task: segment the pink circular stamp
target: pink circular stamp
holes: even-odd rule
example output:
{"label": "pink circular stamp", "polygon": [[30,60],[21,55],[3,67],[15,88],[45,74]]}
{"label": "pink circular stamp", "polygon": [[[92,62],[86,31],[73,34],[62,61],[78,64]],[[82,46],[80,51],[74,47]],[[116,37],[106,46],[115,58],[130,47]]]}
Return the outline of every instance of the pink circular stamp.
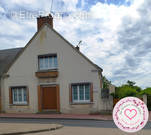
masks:
{"label": "pink circular stamp", "polygon": [[148,109],[146,105],[143,101],[138,98],[134,97],[128,97],[121,99],[115,106],[113,110],[113,119],[117,127],[123,131],[128,132],[136,132],[142,129],[146,124],[147,123],[149,114]]}

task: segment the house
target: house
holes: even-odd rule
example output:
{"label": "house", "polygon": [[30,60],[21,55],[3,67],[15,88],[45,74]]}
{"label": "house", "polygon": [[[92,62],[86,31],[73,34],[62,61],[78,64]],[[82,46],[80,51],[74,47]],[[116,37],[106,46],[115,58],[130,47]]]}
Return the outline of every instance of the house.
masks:
{"label": "house", "polygon": [[37,31],[30,41],[27,44],[24,48],[17,48],[5,50],[0,50],[0,106],[1,112],[12,113],[35,113],[49,111],[53,111],[55,112],[66,113],[87,114],[99,112],[104,108],[103,103],[101,98],[102,78],[102,69],[91,61],[85,56],[80,52],[79,48],[77,48],[72,45],[57,32],[53,28],[53,19],[51,15],[43,17],[37,18]]}

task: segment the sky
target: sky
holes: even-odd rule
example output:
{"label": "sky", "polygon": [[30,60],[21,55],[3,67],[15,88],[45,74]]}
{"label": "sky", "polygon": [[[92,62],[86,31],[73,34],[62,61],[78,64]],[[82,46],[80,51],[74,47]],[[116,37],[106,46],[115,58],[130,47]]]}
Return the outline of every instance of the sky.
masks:
{"label": "sky", "polygon": [[36,17],[40,15],[47,15],[51,12],[54,18],[54,29],[56,30],[70,42],[75,46],[81,41],[80,50],[83,53],[103,69],[103,74],[114,84],[118,86],[123,84],[127,82],[127,80],[135,81],[137,85],[141,86],[142,88],[151,87],[151,69],[150,71],[151,63],[151,17],[151,0],[45,0],[41,1],[37,0],[0,0],[0,49],[3,49],[19,47],[24,47],[34,34],[37,30]]}

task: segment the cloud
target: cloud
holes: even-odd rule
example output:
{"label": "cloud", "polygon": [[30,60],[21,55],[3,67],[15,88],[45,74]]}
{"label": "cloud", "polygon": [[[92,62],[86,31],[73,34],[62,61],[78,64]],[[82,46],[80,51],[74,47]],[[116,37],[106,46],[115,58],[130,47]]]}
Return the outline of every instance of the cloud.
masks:
{"label": "cloud", "polygon": [[[103,73],[107,78],[113,82],[113,84],[119,85],[126,82],[128,80],[132,80],[137,82],[137,84],[143,87],[151,86],[151,82],[149,78],[151,74],[150,70],[151,62],[150,64],[151,50],[150,40],[151,34],[151,22],[150,7],[151,3],[150,0],[126,0],[122,2],[114,2],[104,1],[96,0],[92,1],[88,0],[54,0],[52,7],[52,11],[57,12],[62,12],[67,15],[64,15],[63,19],[54,19],[54,28],[66,38],[70,42],[76,46],[81,39],[82,43],[80,49],[83,53],[101,67],[104,69]],[[24,46],[36,31],[36,18],[32,19],[23,20],[19,19],[9,18],[10,11],[16,11],[25,10],[30,12],[39,11],[45,11],[48,13],[50,12],[51,2],[50,0],[46,0],[42,1],[34,0],[29,1],[21,0],[0,0],[0,12],[5,11],[9,15],[0,17],[0,25],[4,27],[0,27],[0,33],[1,49],[15,47]],[[84,15],[81,17],[81,13]],[[13,46],[12,43],[12,39],[13,41]]]}
{"label": "cloud", "polygon": [[4,11],[4,10],[0,5],[0,12],[3,13]]}
{"label": "cloud", "polygon": [[13,3],[18,4],[32,4],[36,2],[36,0],[9,0]]}
{"label": "cloud", "polygon": [[[125,57],[125,61],[122,67],[120,68],[123,70],[115,70],[114,73],[114,77],[116,77],[116,75],[123,75],[123,78],[125,78],[125,80],[129,78],[133,80],[137,80],[137,83],[144,87],[149,86],[151,85],[151,81],[147,80],[151,74],[149,68],[151,65],[148,58],[151,57],[151,38],[150,40],[151,32],[151,19],[150,15],[151,9],[149,6],[150,3],[151,5],[151,1],[147,0],[137,9],[138,15],[139,13],[139,18],[136,19],[129,16],[125,16],[122,20],[122,23],[119,30],[118,35],[118,40],[121,47],[121,52],[126,52]],[[124,74],[122,73],[127,72]]]}
{"label": "cloud", "polygon": [[66,11],[75,11],[77,9],[76,6],[78,4],[78,0],[62,0],[64,3],[65,8],[66,6]]}
{"label": "cloud", "polygon": [[[119,85],[131,79],[132,80],[137,81],[137,84],[143,87],[149,86],[150,82],[146,80],[146,73],[143,66],[142,68],[144,59],[149,56],[145,57],[146,51],[142,48],[151,48],[148,41],[149,37],[147,30],[148,30],[148,25],[143,23],[143,19],[141,15],[140,8],[144,6],[143,1],[133,1],[132,5],[128,7],[123,5],[121,6],[112,5],[104,4],[98,2],[90,8],[90,13],[92,18],[87,20],[71,20],[67,19],[62,21],[62,23],[56,21],[56,29],[60,31],[64,36],[74,44],[78,43],[78,39],[81,38],[84,43],[81,47],[81,51],[98,64],[104,69],[104,73],[111,81],[117,85]],[[143,29],[141,33],[138,32],[141,23],[141,28]],[[142,25],[145,25],[147,29],[145,31],[145,27]],[[145,38],[141,37],[143,33]],[[147,41],[146,42],[145,46],[143,41]],[[144,35],[148,34],[148,38]],[[145,80],[140,80],[141,77]],[[142,20],[140,23],[139,25],[139,20]],[[61,29],[63,25],[64,29]],[[101,41],[97,39],[102,39]],[[149,16],[146,17],[149,18]],[[131,45],[134,44],[134,46]],[[71,36],[70,34],[71,31]]]}

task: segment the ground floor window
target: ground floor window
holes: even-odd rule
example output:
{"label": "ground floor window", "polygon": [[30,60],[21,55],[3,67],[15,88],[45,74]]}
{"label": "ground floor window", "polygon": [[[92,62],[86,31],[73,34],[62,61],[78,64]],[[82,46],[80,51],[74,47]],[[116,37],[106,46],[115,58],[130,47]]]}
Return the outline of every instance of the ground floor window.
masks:
{"label": "ground floor window", "polygon": [[12,98],[12,104],[27,104],[27,87],[12,87],[11,90],[12,96],[11,94]]}
{"label": "ground floor window", "polygon": [[79,84],[72,84],[72,97],[73,103],[80,102],[90,102],[90,84],[88,83],[84,84],[86,83],[83,83]]}

